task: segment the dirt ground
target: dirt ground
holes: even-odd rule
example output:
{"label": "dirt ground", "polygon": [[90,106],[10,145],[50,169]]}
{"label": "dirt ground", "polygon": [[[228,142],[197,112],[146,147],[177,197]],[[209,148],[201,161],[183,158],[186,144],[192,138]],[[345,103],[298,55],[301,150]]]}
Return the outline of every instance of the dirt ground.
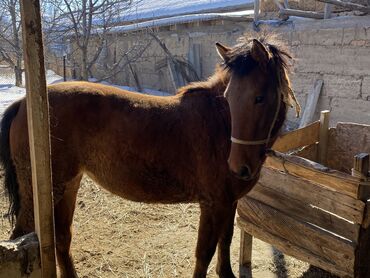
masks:
{"label": "dirt ground", "polygon": [[[72,248],[79,277],[87,278],[100,277],[108,278],[113,277],[191,277],[195,261],[194,256],[196,242],[199,213],[198,205],[194,204],[162,205],[150,205],[132,202],[122,199],[107,192],[99,187],[88,178],[84,178],[79,193],[75,216]],[[291,257],[284,255],[267,244],[254,238],[253,247],[252,277],[259,278],[280,277],[331,278],[336,277]],[[7,202],[1,187],[0,189],[0,239],[5,240],[9,237],[10,229],[9,223],[5,216],[7,209]],[[234,272],[238,276],[238,265],[240,229],[236,226],[232,246],[232,261]],[[214,257],[209,268],[208,277],[217,277],[215,270],[216,261]],[[0,179],[0,184],[4,183]]]}

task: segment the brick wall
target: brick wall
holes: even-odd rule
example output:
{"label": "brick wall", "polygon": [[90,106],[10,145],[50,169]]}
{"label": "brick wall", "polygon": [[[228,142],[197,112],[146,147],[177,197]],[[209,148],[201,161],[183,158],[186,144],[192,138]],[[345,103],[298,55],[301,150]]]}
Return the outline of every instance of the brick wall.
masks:
{"label": "brick wall", "polygon": [[[277,33],[287,44],[296,59],[294,65],[294,71],[291,77],[294,90],[303,108],[308,94],[316,79],[323,79],[324,83],[315,116],[316,120],[319,116],[319,110],[331,109],[331,126],[340,121],[349,121],[370,124],[370,16],[357,17],[353,16],[323,20],[316,20],[300,19],[279,27],[268,27],[269,31]],[[218,41],[232,46],[240,36],[247,32],[253,34],[252,22],[242,22],[214,21],[215,22],[205,22],[197,25],[185,24],[159,29],[157,35],[161,38],[173,55],[188,59],[189,51],[194,43],[200,44],[200,58],[201,78],[206,78],[212,74],[219,59],[213,44]],[[164,52],[155,41],[150,46],[140,59],[135,62],[135,66],[143,87],[166,91],[174,93],[175,89],[170,80],[167,67],[158,68],[158,64],[165,58]],[[123,49],[137,42],[148,40],[148,36],[144,31],[132,34],[116,34],[113,39]],[[135,86],[134,80],[129,72],[125,70],[110,81],[120,84]],[[294,111],[290,111],[289,119],[294,121]]]}

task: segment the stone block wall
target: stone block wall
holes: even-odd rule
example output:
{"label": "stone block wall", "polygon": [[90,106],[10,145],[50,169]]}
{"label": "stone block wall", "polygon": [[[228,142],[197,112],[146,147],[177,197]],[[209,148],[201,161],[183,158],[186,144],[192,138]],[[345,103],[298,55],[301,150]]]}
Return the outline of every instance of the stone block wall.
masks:
{"label": "stone block wall", "polygon": [[[328,109],[332,111],[331,116],[331,126],[340,121],[347,121],[370,124],[370,16],[354,16],[350,17],[341,17],[325,20],[296,19],[279,27],[266,26],[268,31],[276,33],[287,45],[295,58],[293,70],[291,78],[294,90],[304,110],[307,96],[316,79],[322,79],[324,83],[315,114],[315,119],[318,119],[320,110]],[[188,60],[190,50],[195,43],[200,45],[200,74],[202,79],[209,77],[214,72],[215,66],[219,61],[214,45],[216,41],[230,45],[235,44],[238,38],[247,32],[254,37],[253,24],[247,21],[240,22],[220,21],[203,22],[196,24],[184,24],[158,29],[156,33],[174,56]],[[166,57],[164,52],[154,40],[140,58],[134,64],[135,68],[143,87],[175,93],[175,89],[171,81],[167,66],[160,67]],[[146,30],[134,33],[114,35],[115,46],[122,51],[135,44],[150,40]],[[126,69],[110,81],[114,83],[135,86],[134,80],[131,73]],[[289,119],[295,122],[294,111],[290,111]]]}

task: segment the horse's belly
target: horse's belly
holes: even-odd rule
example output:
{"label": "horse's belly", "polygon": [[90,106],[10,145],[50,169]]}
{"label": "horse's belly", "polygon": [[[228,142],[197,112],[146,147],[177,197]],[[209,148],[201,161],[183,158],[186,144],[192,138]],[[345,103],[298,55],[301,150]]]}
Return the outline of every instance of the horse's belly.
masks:
{"label": "horse's belly", "polygon": [[196,202],[198,199],[193,186],[180,182],[175,178],[168,174],[162,171],[159,172],[155,170],[150,171],[140,170],[126,171],[122,168],[119,174],[114,175],[113,173],[105,175],[97,175],[89,172],[88,175],[104,188],[109,191],[123,198],[133,201],[152,203],[169,203],[192,202]]}

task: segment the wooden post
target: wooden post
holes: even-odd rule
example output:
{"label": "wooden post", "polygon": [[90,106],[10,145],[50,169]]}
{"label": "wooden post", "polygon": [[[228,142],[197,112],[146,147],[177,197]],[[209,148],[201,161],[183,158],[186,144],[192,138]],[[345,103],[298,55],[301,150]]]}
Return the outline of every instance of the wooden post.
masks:
{"label": "wooden post", "polygon": [[370,180],[368,170],[369,172],[369,154],[367,153],[361,153],[354,156],[354,162],[353,166],[352,175],[360,179],[360,185],[359,190],[358,197],[360,200],[367,201],[370,197]]}
{"label": "wooden post", "polygon": [[358,242],[355,253],[354,274],[354,278],[370,277],[370,266],[369,262],[370,254],[370,227],[369,229],[370,221],[370,200],[366,201],[365,202],[364,219],[360,227],[359,237]]}
{"label": "wooden post", "polygon": [[318,160],[320,164],[326,165],[327,157],[328,135],[329,123],[329,119],[330,111],[326,110],[321,112],[320,119],[320,131],[319,135],[318,156]]}
{"label": "wooden post", "polygon": [[239,265],[239,273],[241,278],[247,278],[251,277],[251,268],[252,250],[253,236],[249,234],[244,231],[241,227],[240,244]]}
{"label": "wooden post", "polygon": [[333,5],[331,4],[325,3],[324,10],[324,19],[329,19],[331,16],[332,9]]}
{"label": "wooden post", "polygon": [[254,20],[255,24],[257,22],[259,18],[260,6],[260,1],[258,0],[254,0]]}
{"label": "wooden post", "polygon": [[55,246],[53,208],[50,153],[50,142],[48,100],[45,75],[43,45],[40,10],[40,5],[39,0],[21,0],[22,30],[25,68],[26,76],[26,89],[28,126],[30,149],[34,206],[35,228],[39,240],[42,271],[42,277],[47,278],[51,278],[56,277]]}

